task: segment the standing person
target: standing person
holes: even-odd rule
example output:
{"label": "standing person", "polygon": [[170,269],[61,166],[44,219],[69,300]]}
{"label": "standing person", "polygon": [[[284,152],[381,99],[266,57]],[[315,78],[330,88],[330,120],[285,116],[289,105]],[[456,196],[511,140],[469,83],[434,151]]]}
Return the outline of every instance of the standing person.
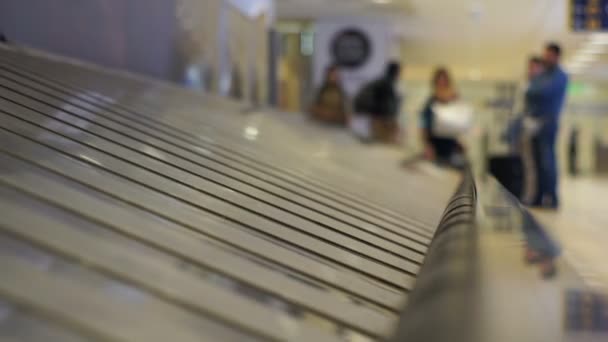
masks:
{"label": "standing person", "polygon": [[387,66],[384,75],[380,78],[364,86],[355,99],[354,104],[355,111],[359,117],[357,120],[368,121],[368,125],[367,129],[356,129],[359,131],[368,131],[357,133],[362,136],[366,135],[373,140],[390,143],[398,142],[399,136],[399,131],[398,118],[401,101],[397,86],[401,73],[401,65],[396,62],[390,62]]}
{"label": "standing person", "polygon": [[430,160],[433,160],[443,164],[451,165],[460,164],[456,159],[461,158],[464,151],[463,147],[456,138],[438,136],[435,131],[436,117],[434,106],[438,104],[448,104],[458,100],[459,95],[453,84],[451,76],[447,69],[443,67],[439,67],[434,73],[431,81],[432,93],[426,102],[421,113],[422,133],[425,157]]}
{"label": "standing person", "polygon": [[[524,185],[521,199],[523,203],[529,203],[533,202],[537,194],[538,189],[537,174],[537,169],[535,161],[532,140],[535,134],[536,129],[534,119],[531,115],[535,110],[536,103],[529,98],[525,97],[523,112],[520,131],[521,133],[516,140],[520,143],[521,155],[524,172]],[[530,58],[528,63],[526,92],[533,82],[545,72],[545,67],[543,58],[536,56]]]}
{"label": "standing person", "polygon": [[324,81],[318,92],[313,105],[310,111],[313,118],[323,122],[342,125],[346,125],[348,121],[347,98],[346,94],[342,87],[340,73],[338,66],[332,65],[327,68]]}
{"label": "standing person", "polygon": [[537,132],[532,139],[532,148],[537,171],[537,180],[538,186],[536,195],[531,204],[535,206],[555,209],[559,208],[558,187],[558,168],[555,148],[559,126],[559,121],[565,100],[568,81],[568,77],[559,65],[562,53],[561,47],[555,43],[548,43],[545,49],[544,60],[546,70],[538,77],[532,81],[526,93],[526,101],[532,104],[529,115],[536,120],[538,128]]}

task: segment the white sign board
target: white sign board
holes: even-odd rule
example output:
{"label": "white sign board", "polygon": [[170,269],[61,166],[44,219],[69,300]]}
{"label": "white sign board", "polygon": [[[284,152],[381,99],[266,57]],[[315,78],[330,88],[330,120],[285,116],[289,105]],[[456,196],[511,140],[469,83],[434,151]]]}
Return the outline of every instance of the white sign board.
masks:
{"label": "white sign board", "polygon": [[366,36],[370,50],[365,62],[359,66],[351,68],[342,68],[342,74],[343,84],[348,94],[353,96],[363,84],[382,75],[390,56],[391,32],[391,26],[385,23],[375,22],[363,19],[357,19],[352,18],[325,19],[317,22],[315,26],[314,82],[316,86],[320,85],[323,80],[326,68],[335,62],[335,55],[334,51],[336,44],[336,39],[345,32],[352,32],[354,31],[362,33]]}

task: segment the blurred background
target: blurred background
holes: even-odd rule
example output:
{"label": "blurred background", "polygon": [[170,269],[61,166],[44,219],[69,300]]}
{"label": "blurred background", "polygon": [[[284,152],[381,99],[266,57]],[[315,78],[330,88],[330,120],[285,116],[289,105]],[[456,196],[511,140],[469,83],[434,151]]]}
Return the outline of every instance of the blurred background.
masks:
{"label": "blurred background", "polygon": [[[47,0],[0,0],[0,43],[14,48],[0,48],[0,138],[6,138],[0,157],[18,166],[0,176],[0,203],[20,209],[19,215],[0,215],[0,238],[11,225],[11,236],[43,227],[22,240],[30,240],[45,229],[46,212],[62,211],[79,203],[30,184],[58,184],[54,172],[69,180],[53,189],[91,187],[92,202],[114,210],[143,211],[153,215],[137,217],[138,226],[164,225],[165,219],[187,228],[218,221],[212,229],[199,232],[221,247],[217,255],[237,255],[244,271],[210,279],[233,293],[240,291],[286,316],[343,337],[378,313],[392,325],[363,332],[373,338],[391,336],[410,290],[419,267],[427,265],[426,253],[439,235],[456,226],[463,231],[440,235],[450,255],[441,253],[440,262],[454,262],[459,271],[431,264],[430,297],[439,298],[435,284],[465,292],[447,299],[461,298],[461,312],[447,301],[434,306],[443,318],[471,319],[477,327],[500,327],[505,339],[479,337],[479,341],[543,341],[527,331],[547,333],[589,328],[564,328],[563,304],[589,308],[595,297],[584,293],[588,288],[608,292],[606,215],[603,200],[608,192],[608,0]],[[548,41],[561,44],[563,67],[570,77],[557,146],[564,206],[558,211],[527,210],[488,176],[491,161],[516,155],[504,134],[515,120],[522,117],[530,57],[541,55]],[[396,137],[385,144],[360,144],[347,128],[310,122],[321,93],[331,76],[327,69],[340,60],[338,95],[352,104],[366,86],[384,74],[388,63],[395,61],[402,66],[395,97],[398,123],[385,129]],[[464,148],[476,177],[466,178],[447,210],[446,206],[462,174],[434,167],[423,143],[423,110],[430,96],[440,94],[430,81],[438,66],[452,73],[455,88],[448,79],[449,101],[463,99],[472,109],[473,128],[467,127]],[[292,288],[266,281],[248,266],[252,261],[311,287],[314,301],[296,292],[286,300],[282,293]],[[45,103],[49,87],[19,73],[20,68],[37,70],[53,81],[73,83],[84,92],[52,90],[54,106]],[[195,253],[158,234],[170,258],[165,269],[174,270],[174,258],[183,273],[193,272],[180,263]],[[33,150],[50,142],[35,140],[50,133],[67,136],[60,148]],[[329,97],[345,127],[353,114],[381,114],[347,111],[342,100]],[[96,126],[62,130],[81,119],[66,108],[89,103],[77,111]],[[481,302],[494,309],[470,314],[469,291],[478,293]],[[426,313],[426,330],[450,336],[450,329],[437,329],[435,311]],[[130,220],[108,216],[98,220],[112,228],[130,225]],[[375,302],[385,291],[399,300],[387,310]],[[416,228],[401,237],[412,240],[397,243],[390,227],[409,228]],[[189,172],[197,187],[178,178],[190,162],[198,165]],[[172,149],[192,145],[195,163]],[[98,124],[109,107],[113,112],[110,130]],[[201,268],[214,270],[221,258],[209,257]],[[325,317],[345,319],[350,326],[326,324]],[[173,236],[180,244],[194,236],[185,230]],[[81,164],[107,177],[76,178],[89,172]],[[433,272],[433,266],[449,273],[454,284]],[[349,293],[354,278],[356,286],[381,292],[360,292]],[[229,307],[215,319],[241,315]],[[607,310],[601,312],[602,333],[608,331]],[[462,269],[483,273],[488,277],[461,276]],[[337,278],[325,266],[357,277]],[[352,308],[372,309],[373,316],[359,316]],[[542,267],[540,278],[527,267],[536,262]],[[491,287],[494,292],[468,285],[463,279]],[[256,285],[273,294],[260,300]],[[506,178],[524,178],[520,161],[517,175],[507,173]],[[102,156],[109,167],[80,151]],[[34,103],[46,110],[40,113],[22,104]],[[140,309],[139,313],[158,314],[164,320],[163,311]],[[104,203],[97,191],[117,198]],[[60,163],[52,173],[42,162]],[[233,229],[240,235],[211,235]],[[29,148],[12,151],[15,141]],[[29,224],[30,215],[42,218],[37,224]],[[67,221],[70,228],[80,228],[79,221]],[[47,209],[30,209],[30,200]],[[557,282],[553,262],[559,256]],[[279,331],[272,320],[268,325],[270,332]],[[288,319],[284,331],[295,331]],[[466,257],[466,267],[460,267],[459,257]],[[324,304],[329,314],[313,307]],[[133,131],[141,142],[134,147]],[[165,81],[188,89],[166,86]],[[124,266],[113,262],[108,269]]]}
{"label": "blurred background", "polygon": [[[510,1],[468,0],[436,1],[414,0],[148,0],[96,0],[82,1],[4,0],[0,5],[0,30],[10,42],[152,77],[173,81],[204,92],[229,96],[255,106],[273,106],[289,115],[307,110],[331,57],[331,45],[336,33],[346,29],[355,29],[365,34],[370,42],[370,56],[363,65],[343,72],[343,81],[349,95],[353,96],[362,84],[380,75],[388,60],[398,59],[405,67],[400,87],[405,96],[400,120],[406,132],[406,144],[409,149],[419,148],[419,112],[429,91],[430,74],[436,66],[443,65],[453,72],[462,97],[475,105],[479,129],[475,137],[476,151],[472,158],[483,165],[484,155],[506,153],[508,147],[499,139],[510,119],[517,114],[517,100],[520,95],[528,57],[539,52],[546,41],[558,41],[563,45],[567,69],[572,78],[560,138],[561,169],[567,172],[573,169],[582,176],[608,173],[608,142],[602,133],[608,130],[607,112],[608,100],[608,66],[605,52],[608,40],[603,33],[589,33],[588,23],[575,22],[574,0],[516,0]],[[566,155],[573,138],[577,143],[576,167],[572,168]]]}

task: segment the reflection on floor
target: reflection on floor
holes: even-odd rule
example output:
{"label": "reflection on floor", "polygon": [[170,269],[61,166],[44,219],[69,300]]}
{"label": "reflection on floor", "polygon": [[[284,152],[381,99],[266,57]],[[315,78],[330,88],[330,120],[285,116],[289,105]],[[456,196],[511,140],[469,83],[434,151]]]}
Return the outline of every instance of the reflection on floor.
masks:
{"label": "reflection on floor", "polygon": [[534,210],[533,213],[560,243],[563,250],[563,256],[577,271],[589,287],[599,291],[608,292],[608,267],[605,266],[608,259],[608,219],[607,208],[605,200],[608,196],[608,179],[592,178],[582,179],[564,179],[561,185],[562,201],[562,209],[558,212]]}
{"label": "reflection on floor", "polygon": [[484,230],[480,237],[480,268],[487,271],[482,272],[484,287],[491,290],[486,293],[493,293],[484,297],[483,311],[501,323],[501,329],[489,329],[483,332],[485,341],[580,341],[571,337],[564,327],[565,310],[564,305],[566,293],[572,289],[586,290],[576,273],[563,258],[556,258],[557,273],[551,277],[544,277],[539,264],[531,263],[526,260],[527,247],[533,242],[527,232],[524,218],[518,203],[507,197],[494,186],[496,180],[490,179],[486,183],[478,182],[478,198],[482,207],[478,208],[479,227]]}
{"label": "reflection on floor", "polygon": [[581,291],[570,289],[566,298],[565,341],[606,341],[608,337],[604,334],[608,331],[608,267],[604,264],[608,257],[608,217],[604,199],[608,194],[608,179],[594,178],[563,179],[561,184],[562,208],[558,212],[538,210],[532,210],[533,214],[559,243],[562,250],[563,261],[571,266],[590,290]]}

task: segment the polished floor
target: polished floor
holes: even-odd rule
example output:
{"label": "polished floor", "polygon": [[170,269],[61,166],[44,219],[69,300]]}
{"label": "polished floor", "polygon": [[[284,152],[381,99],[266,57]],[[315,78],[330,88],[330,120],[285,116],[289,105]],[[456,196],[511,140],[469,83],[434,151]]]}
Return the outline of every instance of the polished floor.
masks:
{"label": "polished floor", "polygon": [[561,185],[562,201],[562,208],[557,212],[537,210],[533,211],[541,223],[546,226],[562,246],[564,258],[572,265],[584,280],[587,285],[600,291],[608,292],[608,267],[605,262],[608,258],[608,216],[606,200],[608,196],[608,178],[590,177],[583,177],[579,178],[567,178],[563,180]]}
{"label": "polished floor", "polygon": [[[551,277],[544,277],[539,267],[525,261],[525,255],[518,252],[534,243],[527,234],[516,235],[501,233],[484,234],[485,238],[492,241],[485,260],[492,258],[501,261],[491,264],[495,267],[500,264],[501,272],[496,271],[486,280],[490,287],[494,287],[494,295],[503,292],[505,296],[494,296],[492,301],[502,308],[494,313],[502,316],[504,324],[513,325],[508,336],[503,336],[504,340],[520,340],[525,337],[530,337],[530,331],[543,331],[537,341],[596,342],[608,341],[608,268],[605,263],[608,258],[608,216],[606,212],[605,198],[608,194],[608,179],[595,177],[563,178],[561,186],[562,206],[559,211],[529,209],[532,219],[545,234],[545,236],[556,249],[555,264],[558,273]],[[503,214],[503,220],[491,220],[498,231],[503,231],[513,219]],[[521,259],[524,269],[517,269],[516,259]],[[493,197],[482,189],[482,196]],[[503,340],[493,335],[494,340]],[[492,224],[486,224],[490,229]]]}

